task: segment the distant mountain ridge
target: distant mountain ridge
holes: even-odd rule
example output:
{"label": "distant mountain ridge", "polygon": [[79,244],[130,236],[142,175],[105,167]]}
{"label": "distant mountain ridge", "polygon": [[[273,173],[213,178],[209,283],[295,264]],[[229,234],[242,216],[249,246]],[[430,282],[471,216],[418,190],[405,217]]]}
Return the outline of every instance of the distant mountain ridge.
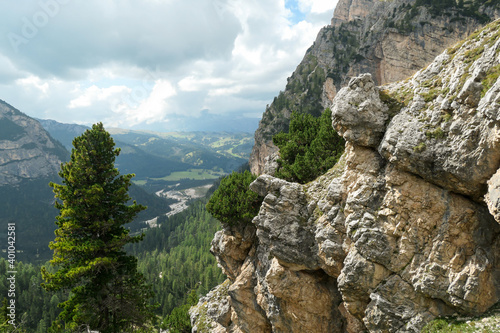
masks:
{"label": "distant mountain ridge", "polygon": [[[132,173],[136,175],[134,181],[147,186],[149,191],[155,191],[163,189],[165,185],[170,186],[184,176],[186,180],[192,176],[195,182],[189,182],[186,186],[202,185],[236,169],[247,161],[253,144],[253,138],[250,133],[240,132],[160,132],[114,128],[107,128],[115,140],[116,146],[121,148],[121,152],[116,161],[116,165],[122,173]],[[73,138],[85,131],[88,127],[75,124],[65,124],[52,120],[40,120],[39,121],[49,133],[71,151]]]}
{"label": "distant mountain ridge", "polygon": [[62,123],[49,119],[43,119],[35,118],[52,137],[59,141],[71,152],[72,146],[72,142],[74,138],[84,133],[88,129],[90,129],[90,127],[83,125]]}

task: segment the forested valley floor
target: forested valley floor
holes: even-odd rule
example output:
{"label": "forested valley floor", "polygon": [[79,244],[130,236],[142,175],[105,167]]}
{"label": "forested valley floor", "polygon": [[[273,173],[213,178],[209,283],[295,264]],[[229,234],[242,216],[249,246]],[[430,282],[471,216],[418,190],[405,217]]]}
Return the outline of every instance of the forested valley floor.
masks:
{"label": "forested valley floor", "polygon": [[[159,218],[157,228],[147,229],[144,241],[129,246],[127,250],[138,258],[138,267],[152,286],[155,295],[152,302],[158,304],[156,311],[158,320],[155,327],[168,327],[163,323],[166,318],[172,320],[171,311],[189,301],[188,297],[193,290],[198,297],[205,294],[213,287],[223,281],[225,277],[217,266],[215,258],[209,252],[210,244],[214,234],[220,227],[220,223],[209,214],[205,208],[207,199],[203,198],[192,202],[188,209],[176,215],[169,217],[164,216]],[[43,281],[40,271],[41,265],[19,262],[16,265],[16,305],[17,321],[21,324],[18,332],[45,333],[58,315],[61,310],[56,305],[68,298],[63,292],[51,293],[46,291],[40,286]],[[9,262],[2,256],[0,260],[0,276],[6,276]],[[3,298],[0,310],[0,322],[5,322],[6,310],[6,298]],[[1,279],[0,284],[0,295],[7,295],[8,288],[6,279]],[[174,316],[185,316],[188,307],[184,306],[184,311],[174,311]],[[1,325],[0,332],[4,332]]]}

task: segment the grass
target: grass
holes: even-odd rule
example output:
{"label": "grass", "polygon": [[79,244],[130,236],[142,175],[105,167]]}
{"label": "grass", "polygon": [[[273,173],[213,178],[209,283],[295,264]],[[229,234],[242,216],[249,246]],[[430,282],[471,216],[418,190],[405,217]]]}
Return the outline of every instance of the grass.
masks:
{"label": "grass", "polygon": [[434,131],[428,130],[425,133],[425,134],[430,140],[430,138],[439,139],[444,139],[446,136],[446,134],[440,127],[433,130]]}
{"label": "grass", "polygon": [[500,75],[500,64],[495,66],[494,66],[487,71],[485,79],[482,82],[483,88],[481,94],[483,98],[486,93],[493,85],[497,80]]}
{"label": "grass", "polygon": [[474,332],[489,333],[494,333],[499,331],[500,325],[500,303],[496,303],[486,314],[478,317],[462,318],[455,318],[451,317],[447,318],[439,318],[432,321],[423,328],[422,333],[470,333]]}
{"label": "grass", "polygon": [[184,179],[200,180],[211,179],[216,179],[220,177],[225,175],[225,173],[221,171],[217,171],[204,169],[190,169],[186,171],[173,172],[169,175],[161,178],[153,178],[153,180],[176,181]]}
{"label": "grass", "polygon": [[426,144],[423,142],[420,143],[416,146],[413,148],[414,152],[419,153],[423,152],[426,148]]}
{"label": "grass", "polygon": [[433,88],[428,91],[429,92],[422,93],[420,94],[424,99],[426,103],[432,102],[441,92],[440,90],[436,88]]}
{"label": "grass", "polygon": [[452,119],[453,115],[450,113],[444,113],[446,114],[442,115],[442,120],[446,122],[450,121]]}
{"label": "grass", "polygon": [[474,62],[480,58],[484,52],[484,46],[482,45],[474,49],[468,51],[464,53],[465,58],[464,61],[465,63],[469,63]]}
{"label": "grass", "polygon": [[386,104],[389,109],[389,114],[391,118],[395,115],[398,114],[405,105],[405,104],[396,98],[392,97],[386,90],[380,90],[379,93],[380,98],[383,103]]}

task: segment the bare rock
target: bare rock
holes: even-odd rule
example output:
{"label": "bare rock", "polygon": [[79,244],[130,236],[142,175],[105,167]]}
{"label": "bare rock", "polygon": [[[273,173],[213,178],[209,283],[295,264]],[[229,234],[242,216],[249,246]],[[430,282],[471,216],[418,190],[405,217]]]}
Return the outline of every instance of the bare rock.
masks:
{"label": "bare rock", "polygon": [[[317,115],[327,108],[338,91],[347,86],[351,78],[369,72],[377,86],[406,79],[428,64],[445,49],[462,40],[484,24],[476,17],[462,17],[456,9],[446,10],[440,15],[431,12],[427,6],[412,7],[416,1],[400,0],[385,1],[373,0],[339,0],[330,24],[322,29],[293,74],[288,79],[284,91],[266,108],[258,129],[255,133],[255,143],[250,160],[251,172],[257,175],[262,174],[266,157],[278,150],[272,143],[272,136],[282,131],[288,131],[291,111],[302,109],[306,112]],[[496,4],[489,2],[479,8],[479,12],[493,19],[500,18],[500,11]],[[320,82],[322,89],[317,89],[318,81],[309,79],[319,73],[324,73]]]}
{"label": "bare rock", "polygon": [[261,195],[265,195],[259,214],[254,218],[253,222],[257,228],[257,234],[260,244],[269,250],[270,254],[274,256],[284,265],[295,270],[310,269],[317,269],[319,264],[317,258],[313,255],[314,235],[311,229],[307,224],[308,219],[310,215],[307,209],[307,200],[301,185],[296,183],[290,183],[283,180],[264,175],[261,176],[251,184],[250,188]]}
{"label": "bare rock", "polygon": [[[245,245],[238,249],[246,237],[218,237],[216,254],[224,259],[226,250],[233,259],[229,292],[231,308],[231,332],[388,332],[420,332],[426,323],[435,318],[454,314],[477,315],[485,312],[500,300],[500,228],[499,219],[500,129],[500,56],[500,20],[445,53],[406,81],[377,88],[369,74],[350,80],[350,85],[337,94],[333,103],[333,123],[346,139],[345,152],[337,164],[324,175],[305,185],[295,184],[267,175],[260,176],[251,185],[251,189],[265,197],[259,213],[254,219],[255,236],[250,247]],[[235,231],[227,230],[226,235],[235,235]]]}
{"label": "bare rock", "polygon": [[385,132],[385,127],[388,117],[388,108],[380,99],[378,90],[370,74],[364,74],[349,81],[348,86],[340,90],[336,97],[332,106],[332,112],[333,126],[339,134],[349,141],[358,145],[370,147],[377,147]]}
{"label": "bare rock", "polygon": [[488,182],[488,191],[485,197],[485,200],[488,206],[490,212],[494,217],[497,222],[500,223],[500,171],[499,169]]}
{"label": "bare rock", "polygon": [[230,297],[230,302],[231,306],[234,311],[232,318],[232,320],[238,328],[240,330],[245,333],[262,332],[271,332],[271,327],[270,323],[265,313],[257,301],[257,297],[254,291],[256,285],[255,272],[255,263],[249,258],[244,264],[240,274],[237,278],[231,285],[228,290]]}
{"label": "bare rock", "polygon": [[277,171],[279,167],[279,166],[277,161],[280,157],[278,152],[277,152],[270,155],[265,158],[265,163],[263,173],[272,176],[274,176]]}
{"label": "bare rock", "polygon": [[229,304],[228,288],[230,284],[229,280],[226,280],[225,282],[211,290],[208,294],[200,299],[197,305],[192,307],[189,311],[193,333],[200,333],[210,331],[210,332],[227,333],[231,323],[231,308]]}
{"label": "bare rock", "polygon": [[68,156],[68,153],[62,145],[51,137],[43,128],[39,122],[27,116],[18,110],[6,103],[0,100],[0,124],[2,124],[2,131],[0,134],[0,185],[13,185],[17,184],[24,179],[31,179],[49,176],[54,176],[59,172],[61,162]]}
{"label": "bare rock", "polygon": [[[500,99],[499,83],[486,81],[491,79],[499,69],[500,61],[497,55],[500,49],[500,39],[494,37],[500,24],[497,20],[461,46],[450,51],[446,51],[429,66],[404,82],[389,86],[388,91],[396,98],[405,98],[408,104],[391,121],[379,149],[382,156],[402,169],[416,174],[433,183],[481,201],[487,190],[487,182],[499,167],[500,149],[498,134],[497,104],[493,104]],[[440,75],[434,74],[437,67]]]}
{"label": "bare rock", "polygon": [[244,226],[236,226],[232,228],[226,228],[216,233],[213,240],[212,239],[211,253],[215,255],[219,265],[230,279],[234,280],[240,272],[244,261],[246,259],[255,239],[255,228],[251,225]]}
{"label": "bare rock", "polygon": [[344,332],[345,321],[339,320],[341,317],[338,307],[341,302],[341,297],[336,287],[336,280],[320,271],[312,272],[298,271],[292,271],[280,265],[277,260],[273,260],[270,268],[267,272],[265,279],[267,283],[269,291],[277,298],[281,312],[279,316],[275,316],[272,322],[273,327],[271,331],[276,332]]}

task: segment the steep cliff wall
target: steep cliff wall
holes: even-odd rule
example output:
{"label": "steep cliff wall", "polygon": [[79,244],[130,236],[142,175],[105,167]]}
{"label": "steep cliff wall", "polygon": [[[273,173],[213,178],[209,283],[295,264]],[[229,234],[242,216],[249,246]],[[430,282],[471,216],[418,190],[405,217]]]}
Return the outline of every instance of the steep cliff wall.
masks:
{"label": "steep cliff wall", "polygon": [[362,73],[371,73],[376,84],[384,84],[405,79],[427,64],[446,48],[463,39],[490,19],[500,18],[500,4],[496,1],[481,1],[469,2],[464,7],[453,1],[436,1],[396,0],[391,1],[369,0],[340,0],[336,8],[331,24],[320,31],[315,42],[306,53],[304,58],[290,78],[284,91],[279,94],[265,111],[255,135],[255,143],[250,159],[251,171],[257,175],[262,174],[266,157],[278,150],[272,143],[272,136],[282,131],[288,131],[289,119],[292,111],[304,112],[318,115],[327,107],[338,91],[348,83],[351,78]]}
{"label": "steep cliff wall", "polygon": [[419,332],[426,323],[438,316],[482,314],[500,300],[500,54],[500,21],[496,21],[440,55],[429,65],[405,81],[377,88],[373,75],[364,74],[349,81],[348,85],[340,90],[331,104],[333,125],[346,140],[346,150],[340,161],[326,174],[305,185],[292,183],[264,174],[251,185],[252,189],[265,197],[259,213],[250,224],[225,229],[217,233],[212,244],[212,250],[230,280],[200,302],[191,312],[196,332]]}
{"label": "steep cliff wall", "polygon": [[23,179],[32,179],[49,176],[57,174],[62,160],[66,159],[68,153],[64,147],[50,136],[37,121],[27,116],[8,104],[0,100],[0,186],[5,185],[14,185],[18,183]]}

